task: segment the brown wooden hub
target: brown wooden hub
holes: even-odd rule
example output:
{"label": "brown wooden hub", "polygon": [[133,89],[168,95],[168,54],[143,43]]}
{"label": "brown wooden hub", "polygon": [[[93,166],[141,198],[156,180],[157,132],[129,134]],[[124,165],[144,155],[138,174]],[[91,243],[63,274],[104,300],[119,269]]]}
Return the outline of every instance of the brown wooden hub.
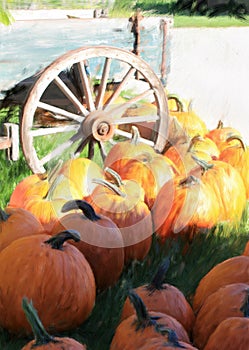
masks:
{"label": "brown wooden hub", "polygon": [[113,123],[113,119],[107,116],[107,115],[108,114],[101,110],[102,111],[94,111],[89,114],[85,119],[82,124],[82,128],[83,134],[87,137],[91,135],[98,141],[106,141],[110,140],[113,136],[114,135],[115,127]]}

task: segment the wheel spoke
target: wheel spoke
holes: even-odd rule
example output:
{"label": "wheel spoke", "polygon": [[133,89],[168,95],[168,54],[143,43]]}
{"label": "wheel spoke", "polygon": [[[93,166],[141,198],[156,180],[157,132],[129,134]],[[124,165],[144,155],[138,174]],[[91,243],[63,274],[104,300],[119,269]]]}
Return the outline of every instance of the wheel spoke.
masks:
{"label": "wheel spoke", "polygon": [[132,98],[128,101],[127,102],[120,105],[118,105],[114,107],[110,110],[110,116],[115,118],[115,116],[122,114],[126,110],[133,104],[134,104],[139,101],[143,99],[144,99],[150,95],[153,91],[152,89],[149,89]]}
{"label": "wheel spoke", "polygon": [[147,115],[145,116],[132,116],[124,117],[119,119],[115,119],[114,123],[118,125],[125,124],[137,123],[148,122],[155,122],[160,119],[159,116],[155,115],[147,116]]}
{"label": "wheel spoke", "polygon": [[103,105],[103,100],[106,89],[108,77],[109,77],[111,63],[111,59],[110,58],[106,58],[103,70],[101,81],[98,91],[98,94],[95,103],[96,109],[101,108]]}
{"label": "wheel spoke", "polygon": [[61,155],[64,151],[68,149],[71,145],[82,137],[83,137],[81,129],[79,129],[77,133],[72,136],[66,141],[58,146],[49,153],[44,157],[40,160],[41,164],[43,165],[47,163],[54,158]]}
{"label": "wheel spoke", "polygon": [[43,109],[51,112],[55,114],[55,118],[56,120],[56,115],[62,116],[66,118],[67,119],[74,120],[80,123],[84,120],[84,117],[67,111],[58,107],[53,106],[49,104],[40,101],[37,103],[37,107],[39,107]]}
{"label": "wheel spoke", "polygon": [[94,150],[95,140],[92,138],[91,138],[88,145],[89,149],[88,147],[88,157],[89,159],[93,159],[94,155]]}
{"label": "wheel spoke", "polygon": [[97,141],[98,147],[99,145],[100,154],[102,158],[103,162],[104,161],[107,155],[107,153],[104,147],[104,146],[103,142],[99,141]]}
{"label": "wheel spoke", "polygon": [[93,98],[92,91],[90,85],[89,80],[86,73],[85,67],[83,62],[78,62],[77,65],[79,72],[80,77],[83,88],[84,93],[86,101],[87,108],[89,111],[93,111],[96,109],[95,106]]}
{"label": "wheel spoke", "polygon": [[41,128],[30,130],[29,132],[31,136],[31,137],[44,136],[51,134],[63,133],[64,132],[77,131],[79,127],[78,123],[76,126],[76,124],[74,125],[68,125],[56,127],[46,128]]}
{"label": "wheel spoke", "polygon": [[87,116],[89,112],[87,110],[73,93],[63,81],[57,76],[54,80],[56,84],[67,98],[70,100],[80,113],[81,113],[85,116]]}
{"label": "wheel spoke", "polygon": [[[133,138],[132,137],[132,134],[128,132],[121,130],[117,128],[116,130],[115,128],[115,134],[121,136],[123,136],[129,139]],[[152,141],[141,137],[139,139],[140,141],[153,147],[156,144]]]}
{"label": "wheel spoke", "polygon": [[113,94],[108,101],[108,102],[104,107],[104,109],[108,108],[109,104],[110,106],[120,94],[121,92],[124,88],[127,83],[136,70],[134,70],[136,69],[131,67],[124,77],[122,81],[115,90]]}

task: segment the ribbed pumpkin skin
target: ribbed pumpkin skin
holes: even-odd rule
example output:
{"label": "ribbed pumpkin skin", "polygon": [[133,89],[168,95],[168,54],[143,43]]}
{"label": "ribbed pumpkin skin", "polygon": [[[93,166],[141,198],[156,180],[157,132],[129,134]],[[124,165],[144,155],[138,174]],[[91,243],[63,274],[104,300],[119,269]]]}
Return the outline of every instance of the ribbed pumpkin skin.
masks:
{"label": "ribbed pumpkin skin", "polygon": [[160,337],[165,339],[165,337],[156,331],[153,326],[149,326],[141,329],[136,330],[136,322],[137,318],[134,314],[121,322],[116,329],[110,345],[110,350],[137,350],[145,344],[146,340],[152,337]]}
{"label": "ribbed pumpkin skin", "polygon": [[[140,296],[143,301],[146,307],[150,311],[155,311],[164,313],[169,315],[175,318],[179,322],[183,325],[183,326],[189,335],[192,330],[194,324],[195,318],[193,311],[190,305],[181,291],[177,288],[169,284],[163,284],[162,289],[158,290],[151,291],[145,286],[141,286],[133,290]],[[128,298],[127,298],[124,304],[123,309],[121,315],[121,320],[124,320],[134,314],[134,309],[130,302]]]}
{"label": "ribbed pumpkin skin", "polygon": [[228,318],[221,322],[214,332],[211,335],[204,349],[205,350],[232,350],[236,349],[241,350],[247,350],[249,342],[249,319],[245,317],[232,317]]}
{"label": "ribbed pumpkin skin", "polygon": [[221,153],[226,147],[231,146],[233,146],[237,144],[239,144],[239,142],[235,140],[230,142],[230,143],[227,142],[227,138],[233,135],[236,135],[241,136],[240,132],[232,127],[226,126],[228,127],[223,127],[223,125],[219,126],[218,124],[218,127],[215,129],[213,129],[206,133],[205,137],[209,138],[216,143],[216,144],[220,151]]}
{"label": "ribbed pumpkin skin", "polygon": [[10,208],[8,207],[4,210],[7,215],[11,215],[5,220],[0,220],[0,252],[13,241],[19,238],[31,235],[44,233],[44,229],[39,221],[33,214],[26,210],[21,208]]}
{"label": "ribbed pumpkin skin", "polygon": [[29,343],[24,346],[21,350],[31,350],[35,349],[42,350],[85,350],[87,349],[85,345],[81,344],[75,340],[71,338],[63,337],[64,338],[55,337],[54,340],[56,341],[55,343],[51,342],[47,344],[38,346],[35,346],[35,340],[30,341]]}
{"label": "ribbed pumpkin skin", "polygon": [[219,288],[229,284],[238,283],[249,283],[249,256],[237,256],[228,259],[218,264],[211,269],[200,281],[195,293],[193,301],[193,308],[195,312],[198,312],[201,307],[208,296],[218,290]]}
{"label": "ribbed pumpkin skin", "polygon": [[174,164],[167,157],[160,154],[153,154],[146,152],[144,152],[139,155],[134,158],[136,159],[123,158],[117,161],[109,166],[120,175],[123,180],[134,180],[138,182],[144,190],[145,194],[145,202],[151,210],[157,195],[160,189],[168,180],[172,179],[175,175]]}
{"label": "ribbed pumpkin skin", "polygon": [[[168,237],[175,238],[180,234],[186,238],[191,240],[194,235],[199,232],[211,228],[218,223],[219,209],[217,201],[213,192],[211,184],[207,183],[194,181],[185,185],[180,181],[184,180],[180,177],[177,177],[174,182],[170,181],[163,186],[158,195],[152,210],[152,215],[154,228],[161,241],[164,242]],[[185,181],[192,180],[189,176]]]}
{"label": "ribbed pumpkin skin", "polygon": [[232,165],[235,169],[237,169],[241,176],[243,180],[245,186],[246,192],[246,197],[248,201],[249,199],[249,149],[247,146],[245,150],[241,146],[231,147],[227,148],[221,152],[220,157],[219,159],[222,161],[227,162]]}
{"label": "ribbed pumpkin skin", "polygon": [[52,230],[52,235],[54,235],[65,229],[75,229],[81,234],[81,241],[76,243],[70,242],[73,245],[83,254],[89,263],[94,273],[96,284],[98,289],[104,289],[114,284],[120,276],[124,267],[124,256],[123,241],[121,233],[113,221],[107,217],[101,216],[101,220],[93,222],[89,220],[80,213],[69,213],[60,219],[55,225]]}
{"label": "ribbed pumpkin skin", "polygon": [[173,350],[180,349],[195,350],[199,350],[190,344],[179,340],[178,342],[179,346],[176,345],[171,343],[167,342],[167,339],[155,338],[150,338],[152,339],[148,339],[144,345],[138,349],[136,350]]}
{"label": "ribbed pumpkin skin", "polygon": [[206,171],[201,177],[202,181],[211,185],[216,195],[217,201],[219,204],[220,209],[219,214],[219,221],[225,221],[233,223],[238,223],[241,218],[246,205],[246,191],[244,183],[242,178],[238,171],[234,167],[227,163],[222,161],[216,160],[218,161],[213,161],[209,164],[213,164],[213,168]]}
{"label": "ribbed pumpkin skin", "polygon": [[104,171],[93,161],[87,158],[74,158],[76,159],[71,159],[65,162],[62,166],[60,170],[59,174],[62,174],[71,180],[72,184],[75,186],[76,190],[82,193],[80,199],[85,198],[90,195],[92,191],[96,186],[92,181],[93,178],[104,178]]}
{"label": "ribbed pumpkin skin", "polygon": [[152,241],[152,233],[153,233],[151,212],[145,203],[142,198],[144,193],[142,188],[136,181],[128,180],[124,180],[121,189],[126,195],[123,197],[115,193],[109,189],[101,185],[97,186],[90,197],[90,202],[96,212],[110,218],[120,229],[123,239],[124,244],[125,264],[129,263],[133,260],[143,260],[149,252]]}
{"label": "ribbed pumpkin skin", "polygon": [[24,204],[29,197],[30,196],[35,194],[43,196],[45,196],[47,192],[49,187],[49,183],[46,179],[42,180],[40,176],[36,174],[32,174],[32,175],[26,177],[17,184],[12,193],[9,201],[8,206],[12,207],[16,207],[23,208]]}
{"label": "ribbed pumpkin skin", "polygon": [[72,244],[64,243],[63,249],[54,249],[47,243],[43,243],[51,237],[51,235],[38,235],[21,238],[13,242],[0,253],[0,325],[15,334],[27,334],[31,333],[31,328],[26,319],[22,307],[22,298],[26,297],[32,300],[35,307],[45,328],[50,332],[57,332],[71,329],[78,326],[85,321],[90,314],[95,303],[96,287],[93,273],[88,263],[82,254]]}
{"label": "ribbed pumpkin skin", "polygon": [[195,345],[200,348],[203,349],[209,337],[215,330],[218,325],[225,319],[231,317],[243,317],[242,307],[247,299],[249,292],[249,284],[236,283],[234,284],[230,284],[220,288],[215,292],[208,296],[204,302],[196,317],[196,321],[193,330],[193,336]]}

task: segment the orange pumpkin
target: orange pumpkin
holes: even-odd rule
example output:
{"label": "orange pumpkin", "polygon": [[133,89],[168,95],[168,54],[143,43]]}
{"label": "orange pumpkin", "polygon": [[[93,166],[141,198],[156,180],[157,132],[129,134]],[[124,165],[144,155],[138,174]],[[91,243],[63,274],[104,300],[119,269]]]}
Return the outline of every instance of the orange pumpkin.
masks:
{"label": "orange pumpkin", "polygon": [[44,229],[39,221],[33,214],[26,210],[21,208],[11,208],[7,207],[4,211],[0,209],[0,252],[13,241],[19,238],[26,236],[37,234],[44,233]]}
{"label": "orange pumpkin", "polygon": [[167,238],[177,238],[180,234],[184,239],[192,241],[193,236],[201,232],[205,233],[209,229],[218,223],[219,213],[220,208],[219,207],[214,193],[212,187],[212,183],[201,181],[193,175],[190,175],[186,178],[177,177],[175,181],[170,181],[163,186],[158,195],[152,210],[152,214],[154,229],[163,244]]}
{"label": "orange pumpkin", "polygon": [[[211,185],[215,193],[217,202],[220,208],[219,215],[219,221],[224,222],[229,222],[233,224],[237,224],[240,222],[241,218],[246,206],[246,191],[244,183],[242,178],[239,172],[231,165],[223,161],[218,160],[214,160],[208,164],[203,161],[199,162],[197,158],[196,160],[200,166],[199,177],[203,183]],[[193,170],[198,175],[198,167]]]}
{"label": "orange pumpkin", "polygon": [[204,348],[210,336],[215,330],[218,325],[224,320],[230,317],[243,317],[243,310],[248,303],[249,291],[249,284],[239,283],[235,283],[226,285],[220,288],[215,292],[208,296],[204,302],[196,317],[196,321],[193,330],[193,337],[195,345],[202,350]]}
{"label": "orange pumpkin", "polygon": [[190,344],[179,340],[176,335],[174,331],[169,329],[168,332],[168,338],[167,340],[159,338],[149,338],[142,347],[141,347],[137,350],[174,350],[179,349],[194,350],[198,350],[197,348]]}
{"label": "orange pumpkin", "polygon": [[249,147],[246,146],[241,137],[235,136],[227,139],[227,141],[237,140],[241,143],[238,145],[227,147],[221,152],[219,159],[226,162],[230,164],[236,169],[237,169],[243,179],[246,190],[246,197],[248,201],[249,199]]}
{"label": "orange pumpkin", "polygon": [[55,225],[52,230],[53,235],[65,229],[76,229],[80,234],[80,241],[75,245],[83,254],[92,268],[95,277],[97,288],[102,290],[116,283],[122,273],[124,265],[124,245],[122,236],[120,231],[114,222],[109,218],[103,215],[97,215],[91,205],[85,201],[81,200],[74,201],[69,201],[64,204],[62,208],[62,213],[77,209],[82,212],[73,212],[63,216]]}
{"label": "orange pumpkin", "polygon": [[115,170],[119,173],[120,172],[113,168],[113,164],[117,162],[122,162],[123,159],[126,159],[126,162],[129,159],[134,159],[141,154],[147,153],[150,154],[155,155],[156,153],[152,146],[151,146],[140,141],[140,135],[139,131],[137,127],[133,126],[131,130],[132,130],[132,136],[130,140],[122,141],[115,144],[111,149],[107,155],[104,162],[104,166],[107,167],[111,168]]}
{"label": "orange pumpkin", "polygon": [[231,317],[226,319],[219,324],[215,330],[211,335],[204,349],[205,350],[235,350],[233,349],[248,350],[249,334],[249,323],[248,312],[246,317]]}
{"label": "orange pumpkin", "polygon": [[141,298],[134,291],[130,291],[129,295],[129,299],[135,309],[136,314],[129,317],[124,320],[120,323],[116,329],[110,345],[110,350],[137,350],[146,343],[146,340],[152,337],[158,337],[167,339],[164,335],[167,331],[163,324],[159,323],[161,318],[159,315],[159,321],[157,315],[153,316],[147,310]]}
{"label": "orange pumpkin", "polygon": [[[81,240],[78,232],[68,230],[61,233],[54,237],[44,234],[30,236],[17,239],[0,252],[0,326],[6,329],[11,333],[22,335],[31,333],[31,328],[26,319],[22,307],[22,300],[24,296],[33,301],[35,305],[44,326],[49,332],[58,332],[72,329],[83,323],[89,316],[95,303],[96,287],[93,273],[91,268],[87,261],[77,248],[65,241],[71,239],[77,241]],[[50,307],[43,307],[47,305]]]}
{"label": "orange pumpkin", "polygon": [[232,136],[241,136],[241,133],[236,129],[232,127],[228,126],[225,127],[222,121],[220,120],[216,128],[211,130],[204,135],[208,138],[209,138],[215,142],[221,153],[226,147],[234,146],[233,145],[239,144],[239,142],[235,140],[228,143],[227,139]]}
{"label": "orange pumpkin", "polygon": [[214,266],[200,281],[196,289],[195,294],[193,300],[193,308],[196,313],[198,312],[205,301],[207,297],[216,291],[220,288],[226,285],[234,283],[244,283],[249,284],[249,256],[237,256],[228,259]]}
{"label": "orange pumpkin", "polygon": [[45,196],[48,190],[49,186],[46,175],[44,176],[45,175],[33,174],[27,177],[26,177],[21,181],[17,184],[12,193],[8,204],[9,207],[16,207],[23,208],[24,204],[31,194],[38,194],[42,196]]}
{"label": "orange pumpkin", "polygon": [[72,338],[66,337],[54,337],[49,334],[45,329],[37,313],[37,312],[33,306],[32,301],[28,302],[27,298],[23,298],[22,305],[23,310],[30,325],[32,329],[35,339],[28,342],[21,350],[31,350],[37,347],[38,348],[44,350],[60,350],[64,349],[77,350],[86,350],[86,347],[78,342]]}
{"label": "orange pumpkin", "polygon": [[[164,313],[169,315],[175,318],[179,322],[180,322],[188,333],[190,335],[194,324],[195,318],[193,311],[190,305],[181,291],[177,287],[163,282],[164,277],[167,270],[169,266],[169,261],[167,258],[160,266],[158,270],[151,283],[144,285],[138,287],[134,289],[135,293],[142,299],[146,307],[150,311],[155,311]],[[130,315],[134,314],[134,309],[128,297],[124,304],[121,315],[121,320],[127,319]]]}
{"label": "orange pumpkin", "polygon": [[16,186],[11,195],[10,200],[8,204],[9,207],[17,207],[24,208],[27,200],[34,195],[38,195],[42,197],[45,197],[49,189],[50,185],[55,179],[58,173],[62,163],[63,162],[59,161],[56,166],[47,173],[43,174],[33,174],[25,178],[20,182]]}
{"label": "orange pumpkin", "polygon": [[92,193],[90,201],[96,212],[108,217],[118,226],[122,234],[124,244],[125,264],[129,263],[133,260],[143,260],[148,253],[150,249],[152,241],[152,235],[153,231],[151,214],[149,209],[143,200],[144,196],[144,192],[140,185],[136,181],[130,180],[122,180],[114,184],[107,181],[100,180],[96,180],[99,184]]}

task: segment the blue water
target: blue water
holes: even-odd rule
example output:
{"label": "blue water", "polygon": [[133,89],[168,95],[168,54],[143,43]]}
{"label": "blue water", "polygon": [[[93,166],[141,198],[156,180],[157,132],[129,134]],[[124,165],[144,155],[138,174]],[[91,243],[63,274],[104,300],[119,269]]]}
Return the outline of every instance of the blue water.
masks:
{"label": "blue water", "polygon": [[[9,27],[0,25],[0,93],[12,87],[20,81],[32,75],[39,70],[45,67],[61,55],[70,50],[84,46],[105,45],[119,47],[129,50],[133,50],[134,35],[130,32],[129,23],[127,19],[67,19],[65,20],[47,20],[25,21],[17,21]],[[141,29],[141,57],[148,62],[154,71],[159,75],[162,56],[162,40],[163,36],[160,27],[160,18],[145,18],[142,23],[143,29]],[[167,63],[169,71],[169,51],[167,54]],[[170,41],[168,38],[167,47]]]}

